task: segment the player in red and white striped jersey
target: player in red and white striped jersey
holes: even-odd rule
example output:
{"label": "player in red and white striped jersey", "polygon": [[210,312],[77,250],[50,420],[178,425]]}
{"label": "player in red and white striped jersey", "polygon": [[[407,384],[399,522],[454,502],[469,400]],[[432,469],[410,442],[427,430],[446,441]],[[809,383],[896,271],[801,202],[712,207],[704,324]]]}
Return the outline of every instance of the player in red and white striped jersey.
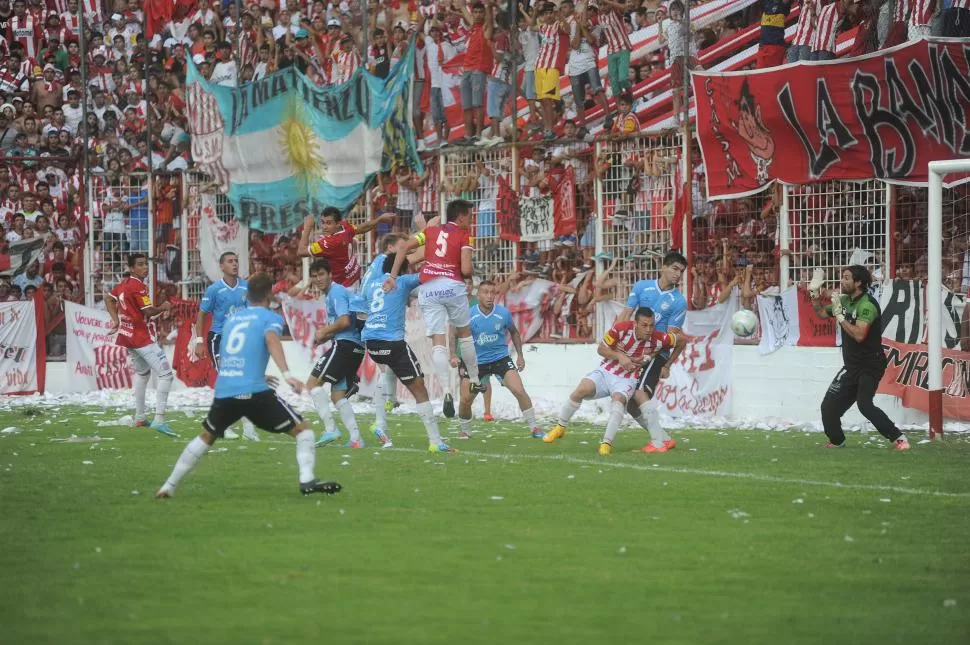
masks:
{"label": "player in red and white striped jersey", "polygon": [[943,28],[942,35],[945,37],[953,37],[970,38],[970,0],[952,0],[950,7],[943,12]]}
{"label": "player in red and white striped jersey", "polygon": [[938,10],[938,0],[911,0],[911,8],[908,25],[908,40],[915,40],[931,36],[931,23]]}
{"label": "player in red and white striped jersey", "polygon": [[[600,455],[609,455],[612,450],[612,443],[631,399],[640,409],[640,418],[648,418],[655,413],[655,404],[651,404],[646,392],[637,388],[637,378],[642,367],[653,354],[662,350],[672,349],[683,342],[676,333],[655,331],[655,316],[651,308],[641,307],[635,311],[633,320],[615,323],[605,335],[598,348],[598,352],[603,358],[599,367],[585,376],[562,406],[557,424],[543,438],[544,443],[552,443],[564,436],[569,421],[578,410],[584,400],[594,400],[609,396],[612,400],[609,419],[599,451]],[[648,424],[653,449],[646,452],[667,452],[664,436],[658,424]]]}
{"label": "player in red and white striped jersey", "polygon": [[811,45],[813,61],[833,60],[836,56],[836,39],[839,27],[848,6],[849,0],[835,0],[834,2],[821,8],[818,13],[818,18],[812,40]]}

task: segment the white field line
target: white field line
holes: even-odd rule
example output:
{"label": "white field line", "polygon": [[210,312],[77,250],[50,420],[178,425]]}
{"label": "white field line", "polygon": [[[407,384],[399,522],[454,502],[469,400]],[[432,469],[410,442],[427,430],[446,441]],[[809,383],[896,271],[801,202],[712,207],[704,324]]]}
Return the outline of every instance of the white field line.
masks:
{"label": "white field line", "polygon": [[[863,490],[913,495],[924,495],[949,498],[970,498],[970,492],[953,492],[919,489],[887,485],[846,483],[826,481],[778,477],[756,473],[722,471],[625,463],[579,458],[562,455],[513,454],[466,451],[459,449],[458,455],[513,461],[533,460],[544,461],[553,461],[604,468],[614,468],[648,472],[695,475],[709,477],[752,481],[773,484],[785,484],[831,488],[846,490]],[[424,450],[412,448],[392,448],[388,452],[428,453]]]}

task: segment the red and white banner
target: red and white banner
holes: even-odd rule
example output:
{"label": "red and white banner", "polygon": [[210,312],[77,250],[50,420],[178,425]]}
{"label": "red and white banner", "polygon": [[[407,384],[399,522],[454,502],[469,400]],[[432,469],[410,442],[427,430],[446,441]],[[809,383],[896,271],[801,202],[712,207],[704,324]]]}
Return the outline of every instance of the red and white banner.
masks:
{"label": "red and white banner", "polygon": [[294,343],[300,347],[306,358],[311,364],[324,354],[329,345],[314,345],[314,336],[316,329],[327,325],[327,313],[322,299],[301,299],[285,297],[283,301],[282,311]]}
{"label": "red and white banner", "polygon": [[552,315],[552,305],[557,293],[557,285],[549,280],[537,279],[520,288],[506,293],[503,304],[509,309],[513,320],[524,342],[532,340],[542,329],[546,314]]}
{"label": "red and white banner", "polygon": [[115,346],[115,336],[109,333],[111,318],[107,312],[90,308],[71,302],[65,302],[66,345],[68,377],[67,381],[68,391],[77,392],[87,392],[103,389],[122,389],[131,387],[133,371],[126,349]]}
{"label": "red and white banner", "polygon": [[232,252],[238,256],[239,264],[239,276],[249,276],[249,228],[233,217],[226,223],[217,218],[217,200],[222,198],[213,193],[200,193],[193,201],[193,212],[189,216],[197,219],[200,257],[202,266],[208,279],[213,282],[222,278],[223,273],[219,265],[219,259],[223,253]]}
{"label": "red and white banner", "polygon": [[556,185],[554,191],[554,237],[576,235],[577,230],[576,215],[576,198],[575,171],[571,167],[566,170],[561,179]]}
{"label": "red and white banner", "polygon": [[[904,407],[919,409],[925,412],[929,412],[928,381],[928,365],[927,346],[895,342],[884,338],[883,344],[888,360],[888,366],[877,392],[899,397]],[[944,349],[942,383],[944,390],[943,397],[943,418],[970,421],[970,353]]]}
{"label": "red and white banner", "polygon": [[721,73],[698,71],[692,73],[693,90],[697,100],[697,126],[705,165],[709,198],[734,197],[761,191],[775,180],[793,184],[839,179],[882,179],[903,183],[926,184],[928,161],[970,156],[970,142],[964,134],[970,130],[970,44],[966,40],[932,39],[915,41],[866,56],[825,63],[805,63],[758,71]]}
{"label": "red and white banner", "polygon": [[39,291],[34,300],[0,303],[0,395],[25,394],[44,391],[46,371],[46,348],[44,330],[43,303]]}

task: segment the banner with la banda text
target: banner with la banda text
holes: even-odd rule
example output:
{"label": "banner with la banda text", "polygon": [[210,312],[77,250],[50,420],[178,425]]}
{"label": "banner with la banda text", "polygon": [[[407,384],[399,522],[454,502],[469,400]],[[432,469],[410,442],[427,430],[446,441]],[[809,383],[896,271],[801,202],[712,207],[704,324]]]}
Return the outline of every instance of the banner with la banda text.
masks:
{"label": "banner with la banda text", "polygon": [[39,291],[32,300],[0,303],[0,395],[26,394],[44,391],[46,372],[46,349],[44,329],[44,314],[41,294]]}
{"label": "banner with la banda text", "polygon": [[[900,398],[904,407],[919,409],[925,412],[929,412],[928,380],[929,376],[927,346],[896,342],[883,338],[883,344],[888,360],[888,366],[877,391]],[[943,407],[943,418],[970,421],[970,353],[944,349],[942,365]]]}
{"label": "banner with la banda text", "polygon": [[[663,413],[673,417],[696,416],[729,416],[732,410],[732,372],[734,333],[731,327],[731,318],[738,305],[738,298],[735,292],[725,303],[706,309],[688,311],[684,331],[687,336],[687,346],[670,370],[669,376],[661,380],[654,395]],[[604,303],[609,311],[606,321],[610,326],[618,313],[624,309],[621,302]]]}
{"label": "banner with la banda text", "polygon": [[284,232],[296,228],[307,214],[319,214],[326,205],[347,211],[378,172],[390,170],[393,165],[407,165],[421,172],[413,131],[409,96],[415,51],[413,40],[405,55],[394,66],[386,79],[377,78],[360,67],[347,82],[336,86],[319,86],[293,66],[236,88],[209,83],[188,58],[186,87],[187,109],[193,161],[212,178],[233,205],[237,217],[249,227],[268,232]]}
{"label": "banner with la banda text", "polygon": [[[824,63],[800,63],[764,70],[741,72],[715,72],[695,71],[691,74],[694,93],[697,98],[697,124],[710,198],[738,196],[760,191],[776,179],[793,185],[826,180],[879,179],[926,185],[928,161],[970,156],[970,47],[970,40],[930,38],[911,42],[865,56]],[[955,184],[966,180],[966,175],[952,178]]]}
{"label": "banner with la banda text", "polygon": [[66,353],[68,377],[67,382],[68,392],[87,392],[104,389],[124,389],[132,387],[133,368],[126,349],[115,345],[115,336],[111,331],[111,319],[108,312],[65,301]]}

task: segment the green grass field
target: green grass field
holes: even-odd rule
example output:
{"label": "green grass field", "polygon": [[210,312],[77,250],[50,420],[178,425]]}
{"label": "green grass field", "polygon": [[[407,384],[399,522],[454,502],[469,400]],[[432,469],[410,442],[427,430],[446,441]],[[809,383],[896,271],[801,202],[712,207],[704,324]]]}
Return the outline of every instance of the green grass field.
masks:
{"label": "green grass field", "polygon": [[0,435],[0,643],[388,643],[706,643],[953,644],[970,643],[970,437],[917,446],[903,455],[864,435],[850,435],[850,449],[821,451],[822,435],[797,432],[681,431],[677,450],[663,456],[634,453],[645,441],[645,433],[621,432],[612,458],[595,454],[600,429],[577,424],[558,446],[526,438],[517,424],[479,424],[474,439],[451,442],[461,453],[430,458],[417,417],[392,416],[393,450],[326,448],[317,451],[317,476],[340,480],[345,491],[336,497],[299,497],[293,440],[264,434],[262,443],[219,442],[169,501],[152,498],[202,417],[172,416],[180,441],[144,429],[97,427],[96,420],[115,418],[128,411],[63,409],[28,418],[17,411],[0,413],[0,427],[20,426],[23,433]]}

